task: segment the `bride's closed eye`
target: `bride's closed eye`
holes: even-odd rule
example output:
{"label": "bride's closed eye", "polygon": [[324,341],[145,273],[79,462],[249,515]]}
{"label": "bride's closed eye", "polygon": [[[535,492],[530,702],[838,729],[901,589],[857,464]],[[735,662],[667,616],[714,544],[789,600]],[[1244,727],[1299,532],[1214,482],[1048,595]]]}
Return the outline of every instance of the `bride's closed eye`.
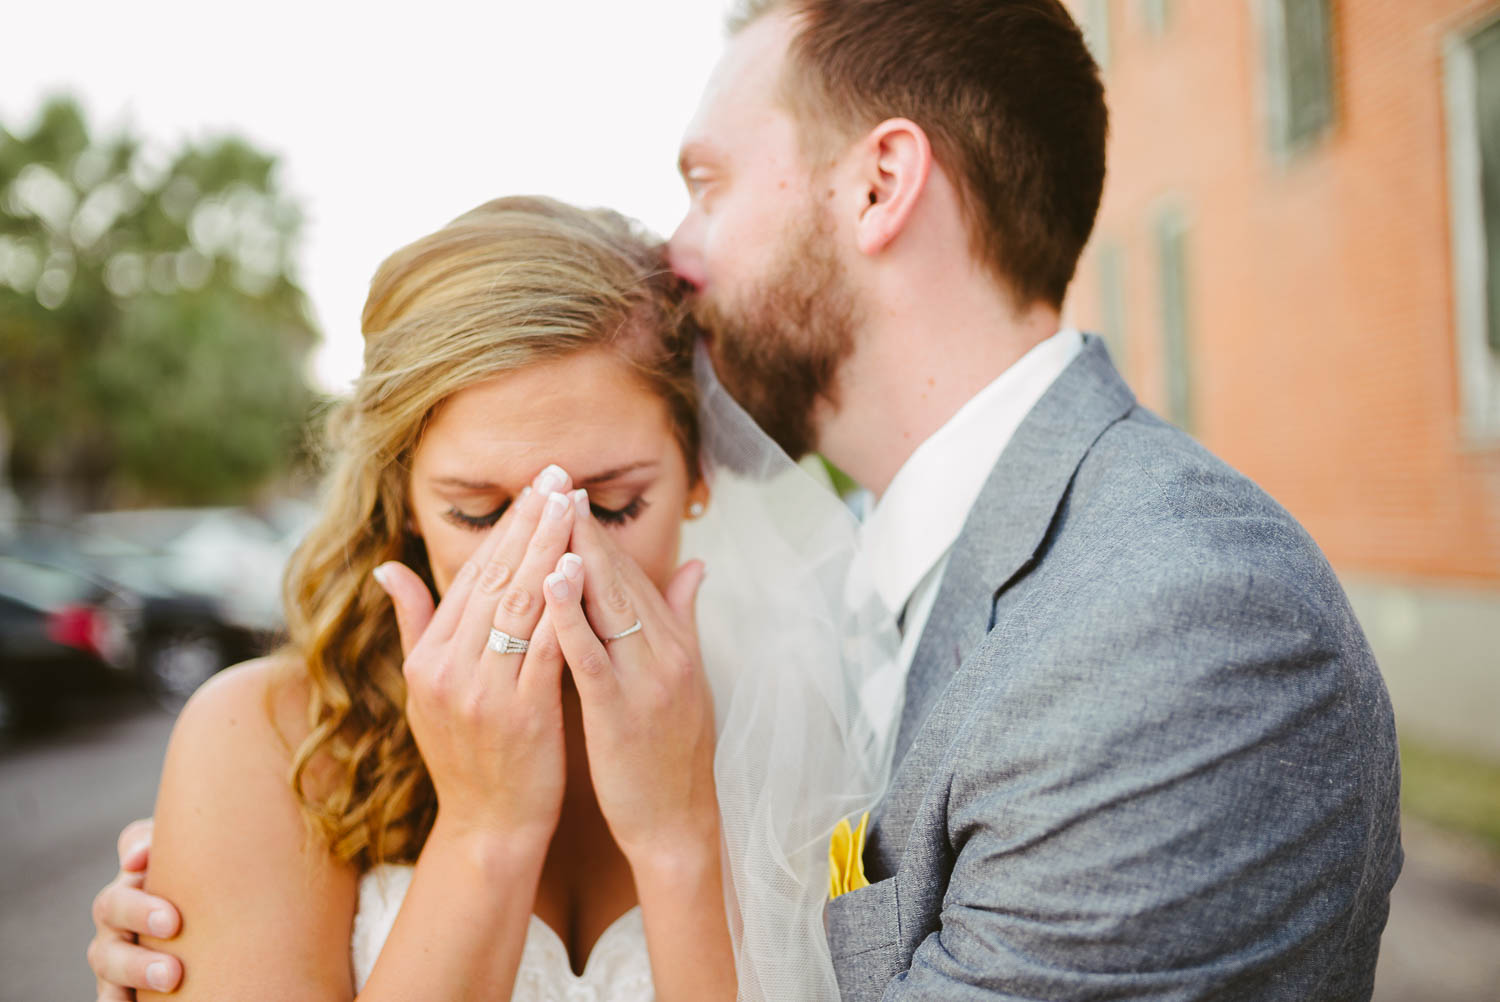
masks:
{"label": "bride's closed eye", "polygon": [[449,508],[443,513],[443,517],[457,526],[477,531],[485,530],[495,525],[509,507],[508,501],[488,513],[476,516],[470,515],[465,513],[455,506]]}
{"label": "bride's closed eye", "polygon": [[[638,495],[623,507],[616,509],[607,508],[591,502],[590,506],[592,514],[602,524],[609,526],[623,525],[638,517],[649,506],[642,495]],[[510,505],[509,500],[490,512],[479,515],[470,515],[453,506],[444,512],[444,518],[457,526],[475,531],[483,531],[495,525]]]}
{"label": "bride's closed eye", "polygon": [[591,512],[597,520],[603,524],[613,526],[622,525],[638,517],[644,511],[648,504],[642,495],[638,495],[622,508],[616,509],[605,508],[595,503],[590,503]]}

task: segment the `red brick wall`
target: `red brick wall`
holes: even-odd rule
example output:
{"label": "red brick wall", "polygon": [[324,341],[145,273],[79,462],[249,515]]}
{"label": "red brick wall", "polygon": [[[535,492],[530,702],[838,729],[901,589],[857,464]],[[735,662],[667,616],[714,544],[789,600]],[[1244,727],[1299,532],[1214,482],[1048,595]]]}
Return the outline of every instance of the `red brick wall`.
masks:
{"label": "red brick wall", "polygon": [[[1450,242],[1442,52],[1445,34],[1500,10],[1498,0],[1334,0],[1336,123],[1316,148],[1281,163],[1272,152],[1264,115],[1264,58],[1251,0],[1176,0],[1174,21],[1165,36],[1149,36],[1138,0],[1111,0],[1111,64],[1106,77],[1112,115],[1110,174],[1095,240],[1116,242],[1125,256],[1125,373],[1145,403],[1162,411],[1165,399],[1153,220],[1165,199],[1183,207],[1189,220],[1190,337],[1194,356],[1195,435],[1262,485],[1304,523],[1340,570],[1500,585],[1500,447],[1467,442],[1461,427]],[[1088,330],[1101,325],[1098,264],[1093,246],[1082,261],[1069,301],[1070,318]]]}

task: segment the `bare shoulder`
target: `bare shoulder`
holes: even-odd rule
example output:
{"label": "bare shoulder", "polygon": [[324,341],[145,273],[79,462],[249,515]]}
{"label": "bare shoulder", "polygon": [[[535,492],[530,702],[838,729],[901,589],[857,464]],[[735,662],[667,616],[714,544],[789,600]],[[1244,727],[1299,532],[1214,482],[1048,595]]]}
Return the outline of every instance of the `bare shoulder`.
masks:
{"label": "bare shoulder", "polygon": [[279,653],[236,665],[219,672],[200,687],[180,712],[174,732],[174,743],[181,736],[191,740],[209,739],[222,747],[223,742],[237,743],[247,741],[257,744],[280,744],[272,738],[291,718],[285,711],[292,692],[306,684],[298,679],[301,667],[294,655]]}
{"label": "bare shoulder", "polygon": [[[155,833],[146,887],[176,903],[183,915],[183,934],[167,947],[183,958],[187,973],[183,993],[192,999],[194,987],[248,985],[247,977],[264,986],[263,966],[277,953],[282,972],[320,984],[346,977],[345,965],[327,963],[347,952],[355,895],[355,875],[331,857],[310,832],[289,781],[293,751],[305,736],[307,684],[296,657],[272,656],[226,669],[200,688],[181,712],[170,742],[158,792]],[[241,935],[246,927],[258,930],[256,937]]]}
{"label": "bare shoulder", "polygon": [[280,652],[227,668],[210,679],[192,696],[179,715],[172,741],[199,750],[201,745],[244,756],[243,763],[262,760],[288,766],[293,753],[310,732],[306,714],[311,687],[300,659],[291,652]]}

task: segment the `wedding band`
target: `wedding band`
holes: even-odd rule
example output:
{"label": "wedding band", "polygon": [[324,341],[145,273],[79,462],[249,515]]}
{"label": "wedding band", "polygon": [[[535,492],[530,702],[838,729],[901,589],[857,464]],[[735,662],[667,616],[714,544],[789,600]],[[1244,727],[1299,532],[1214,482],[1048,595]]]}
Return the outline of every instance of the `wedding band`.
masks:
{"label": "wedding band", "polygon": [[529,640],[512,636],[502,631],[492,628],[486,645],[488,649],[499,654],[524,654],[529,648]]}
{"label": "wedding band", "polygon": [[643,627],[640,619],[637,619],[631,626],[622,631],[604,639],[604,643],[608,643],[634,634],[641,631]]}

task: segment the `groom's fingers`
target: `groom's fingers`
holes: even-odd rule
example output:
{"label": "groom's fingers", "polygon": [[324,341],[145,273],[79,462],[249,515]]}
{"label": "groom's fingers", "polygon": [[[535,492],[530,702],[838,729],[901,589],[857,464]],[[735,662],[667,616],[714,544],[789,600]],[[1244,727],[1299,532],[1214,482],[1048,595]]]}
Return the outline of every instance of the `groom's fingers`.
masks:
{"label": "groom's fingers", "polygon": [[135,872],[144,871],[147,865],[150,848],[154,833],[154,819],[146,818],[132,821],[123,828],[117,842],[117,852],[121,870]]}
{"label": "groom's fingers", "polygon": [[137,874],[122,874],[96,896],[93,906],[93,916],[96,928],[122,934],[152,936],[159,939],[170,939],[180,931],[180,918],[176,909],[168,902],[140,889],[141,876]]}
{"label": "groom's fingers", "polygon": [[135,1002],[135,993],[131,990],[108,984],[96,978],[97,991],[96,1002]]}
{"label": "groom's fingers", "polygon": [[108,1000],[133,998],[133,990],[152,990],[169,993],[177,988],[182,978],[182,964],[176,958],[147,949],[136,944],[118,940],[102,943],[97,937],[88,948],[88,960],[98,983],[98,998]]}

